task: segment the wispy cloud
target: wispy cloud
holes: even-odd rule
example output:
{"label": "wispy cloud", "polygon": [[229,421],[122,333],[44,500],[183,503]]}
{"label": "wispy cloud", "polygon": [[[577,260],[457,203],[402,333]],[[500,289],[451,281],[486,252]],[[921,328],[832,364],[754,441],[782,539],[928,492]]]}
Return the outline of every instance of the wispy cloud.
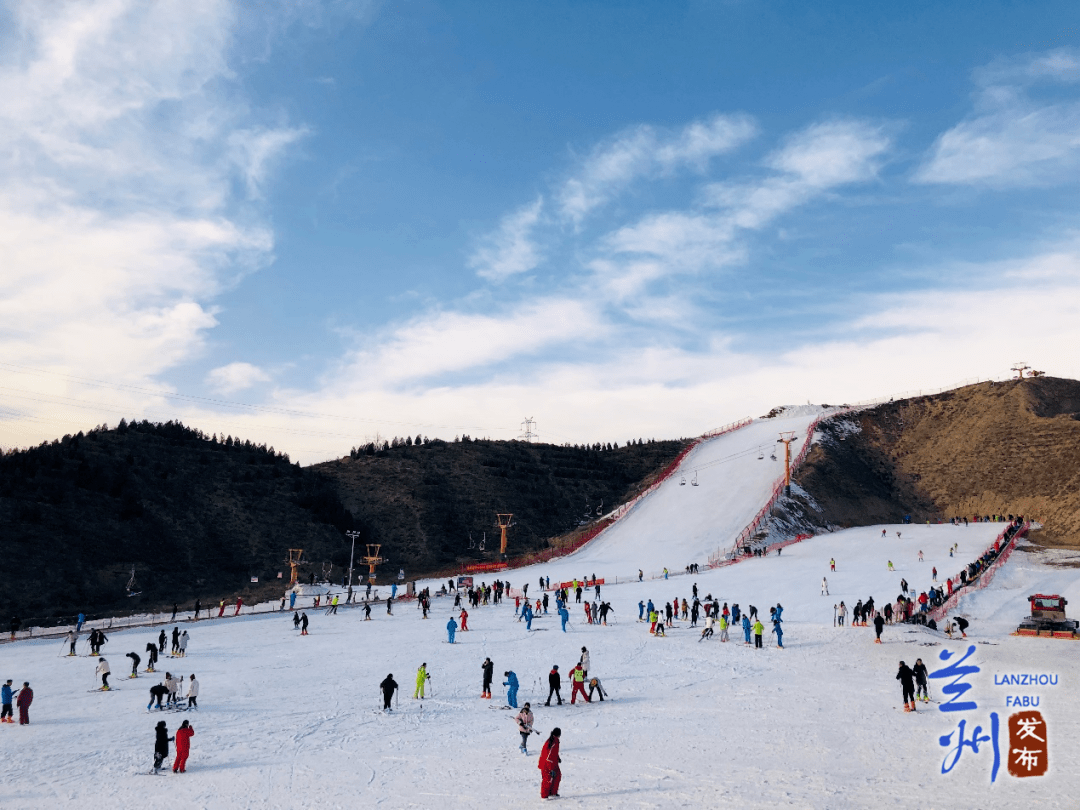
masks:
{"label": "wispy cloud", "polygon": [[960,185],[977,185],[1000,188],[1031,186],[1049,186],[1072,181],[1073,174],[1080,165],[1080,99],[1039,100],[1034,91],[1042,85],[1075,85],[1080,82],[1080,59],[1073,51],[1060,50],[1016,60],[999,61],[975,73],[977,86],[973,114],[940,136],[914,175],[915,182]]}
{"label": "wispy cloud", "polygon": [[250,388],[259,383],[271,381],[271,377],[266,371],[252,364],[244,362],[235,362],[211,370],[207,376],[207,384],[212,390],[227,396]]}
{"label": "wispy cloud", "polygon": [[543,197],[538,197],[535,201],[505,216],[496,231],[485,238],[469,259],[468,265],[480,276],[493,281],[498,281],[533,270],[541,261],[541,251],[532,238],[533,231],[540,220],[543,206]]}
{"label": "wispy cloud", "polygon": [[564,183],[557,196],[559,212],[566,220],[579,225],[589,213],[609,200],[637,178],[669,173],[683,167],[700,172],[706,168],[711,158],[734,149],[748,140],[757,132],[753,118],[743,115],[715,115],[707,120],[693,122],[676,131],[663,130],[649,125],[640,125],[624,131],[610,141],[596,146],[583,161],[579,171]]}

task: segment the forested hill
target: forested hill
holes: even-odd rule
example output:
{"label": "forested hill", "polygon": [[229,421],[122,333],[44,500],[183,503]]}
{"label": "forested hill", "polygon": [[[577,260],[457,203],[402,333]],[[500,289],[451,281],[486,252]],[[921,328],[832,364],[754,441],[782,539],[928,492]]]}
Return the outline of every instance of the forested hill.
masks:
{"label": "forested hill", "polygon": [[[333,565],[331,577],[339,582],[350,559],[345,530],[359,531],[358,555],[366,542],[380,543],[387,562],[380,569],[380,582],[405,567],[411,577],[464,561],[489,561],[497,549],[496,512],[514,513],[510,553],[536,549],[630,496],[679,453],[685,442],[665,441],[571,447],[480,440],[399,442],[358,450],[341,460],[303,469],[272,449],[231,438],[212,437],[178,423],[123,422],[115,429],[102,428],[0,456],[0,616],[36,617],[191,604],[197,596],[205,603],[246,593],[245,600],[280,591],[288,548],[304,548],[304,577]],[[134,565],[139,596],[129,599],[125,589]],[[486,531],[486,551],[478,548]]]}
{"label": "forested hill", "polygon": [[[272,449],[228,438],[222,442],[179,424],[122,423],[116,430],[97,429],[0,457],[0,615],[39,616],[126,608],[232,597],[249,587],[251,576],[276,583],[289,547],[304,548],[313,560],[348,558],[343,533],[354,521],[343,507],[331,482],[313,470],[300,468]],[[128,598],[125,590],[134,564],[140,597]]]}
{"label": "forested hill", "polygon": [[[373,445],[354,450],[349,457],[313,467],[336,482],[339,496],[353,515],[361,516],[370,541],[382,543],[395,571],[400,564],[411,572],[436,570],[458,562],[493,560],[498,549],[497,513],[513,514],[514,525],[509,530],[508,556],[545,548],[551,538],[566,534],[630,498],[675,458],[687,443],[681,440],[659,441],[633,440],[624,445],[561,446],[521,442],[461,439],[452,443],[418,437],[377,448]],[[479,549],[486,533],[486,551]]]}

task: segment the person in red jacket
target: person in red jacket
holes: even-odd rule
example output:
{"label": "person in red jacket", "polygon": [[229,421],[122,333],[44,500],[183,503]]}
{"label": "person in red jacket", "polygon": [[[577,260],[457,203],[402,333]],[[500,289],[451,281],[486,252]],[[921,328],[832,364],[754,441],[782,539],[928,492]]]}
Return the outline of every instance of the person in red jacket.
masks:
{"label": "person in red jacket", "polygon": [[461,625],[460,629],[463,631],[468,631],[467,623],[468,615],[467,611],[463,608],[460,614]]}
{"label": "person in red jacket", "polygon": [[29,724],[29,708],[33,700],[33,692],[30,687],[28,682],[24,682],[22,689],[18,693],[16,701],[19,711],[19,725],[25,725]]}
{"label": "person in red jacket", "polygon": [[551,731],[549,738],[545,741],[540,754],[538,766],[542,773],[541,798],[559,797],[558,789],[561,779],[559,748],[561,733],[561,729],[557,727]]}
{"label": "person in red jacket", "polygon": [[235,609],[234,616],[238,616],[241,610],[243,602],[242,603],[242,598],[238,597],[237,598]]}
{"label": "person in red jacket", "polygon": [[174,773],[184,773],[187,760],[189,755],[190,739],[194,734],[194,729],[190,725],[188,720],[185,720],[175,734],[176,757],[172,769]]}

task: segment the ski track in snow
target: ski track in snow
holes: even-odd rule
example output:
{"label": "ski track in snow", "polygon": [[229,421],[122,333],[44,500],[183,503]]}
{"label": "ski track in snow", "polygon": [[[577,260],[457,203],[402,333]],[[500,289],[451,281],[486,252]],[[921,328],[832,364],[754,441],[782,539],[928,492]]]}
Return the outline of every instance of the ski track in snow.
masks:
{"label": "ski track in snow", "polygon": [[[1054,554],[1015,553],[988,588],[965,597],[958,609],[973,621],[966,642],[910,626],[886,626],[883,645],[873,644],[873,628],[833,628],[833,605],[873,596],[879,606],[896,598],[902,576],[920,591],[930,586],[930,569],[953,575],[999,534],[1001,523],[963,527],[912,525],[854,529],[813,538],[774,555],[691,576],[603,587],[621,622],[606,627],[584,624],[582,606],[570,602],[572,624],[564,634],[554,613],[534,620],[545,632],[528,633],[513,615],[513,601],[469,611],[471,629],[445,645],[451,598],[436,597],[429,621],[404,602],[393,618],[374,610],[370,623],[356,610],[312,618],[310,637],[292,629],[291,612],[189,622],[189,655],[158,670],[200,677],[200,711],[162,715],[172,734],[185,718],[196,727],[187,775],[148,777],[157,717],[144,711],[155,676],[143,675],[114,694],[88,694],[94,659],[58,657],[59,639],[0,645],[0,677],[30,681],[35,691],[30,726],[0,725],[0,808],[171,806],[217,808],[455,808],[531,806],[539,801],[538,752],[552,726],[562,727],[563,806],[577,808],[678,808],[691,806],[765,808],[1074,808],[1080,788],[1080,712],[1074,666],[1080,643],[1009,636],[1028,609],[1028,593],[1060,592],[1080,607],[1080,570],[1048,566]],[[779,466],[745,453],[740,459],[699,470],[700,487],[679,486],[679,473],[598,541],[573,557],[502,576],[516,587],[545,573],[555,579],[685,566],[730,539],[762,504]],[[1051,739],[1049,775],[1025,780],[1009,777],[1004,763],[996,785],[989,785],[989,753],[965,753],[951,774],[942,776],[938,736],[956,729],[956,717],[923,703],[915,715],[902,713],[896,662],[921,657],[932,671],[942,648],[961,652],[974,643],[980,674],[969,679],[980,709],[965,716],[986,726],[991,709],[1006,719],[1005,694],[1039,694]],[[724,602],[757,606],[766,624],[769,605],[784,604],[785,650],[766,629],[762,651],[743,646],[741,628],[698,644],[700,629],[679,620],[666,638],[652,638],[636,617],[638,600],[690,599],[692,583]],[[545,707],[547,673],[555,662],[566,679],[584,644],[610,697],[601,703],[569,705],[570,685],[564,680],[564,706]],[[705,444],[687,459],[687,468],[735,455],[814,417],[810,413],[753,426]],[[508,668],[520,677],[519,703],[531,701],[541,736],[531,737],[528,757],[521,755],[512,711],[487,710],[506,703],[502,673]],[[111,631],[105,653],[115,669],[129,650],[141,651],[158,630]],[[1060,686],[1011,690],[993,685],[994,673],[1039,672],[1059,674]],[[397,709],[383,715],[378,684],[391,671],[400,686]],[[416,668],[427,661],[435,696],[413,701]],[[495,662],[493,699],[479,699],[483,657]],[[831,596],[820,595],[821,576],[828,576]]]}

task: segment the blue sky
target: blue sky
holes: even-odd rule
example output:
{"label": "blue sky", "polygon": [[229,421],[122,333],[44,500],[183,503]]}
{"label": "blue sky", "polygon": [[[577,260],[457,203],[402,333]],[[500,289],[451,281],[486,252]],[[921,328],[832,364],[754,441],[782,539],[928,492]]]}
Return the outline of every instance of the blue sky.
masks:
{"label": "blue sky", "polygon": [[370,438],[407,434],[517,436],[524,416],[535,416],[542,439],[558,442],[689,435],[783,403],[852,401],[1006,375],[1018,359],[1058,376],[1078,376],[1077,170],[1080,166],[1080,12],[1074,3],[905,4],[741,2],[635,3],[369,3],[326,0],[241,4],[218,0],[142,4],[127,0],[47,4],[5,1],[0,11],[0,376],[0,447],[20,446],[123,417],[168,418],[269,442],[307,462],[333,457]]}

